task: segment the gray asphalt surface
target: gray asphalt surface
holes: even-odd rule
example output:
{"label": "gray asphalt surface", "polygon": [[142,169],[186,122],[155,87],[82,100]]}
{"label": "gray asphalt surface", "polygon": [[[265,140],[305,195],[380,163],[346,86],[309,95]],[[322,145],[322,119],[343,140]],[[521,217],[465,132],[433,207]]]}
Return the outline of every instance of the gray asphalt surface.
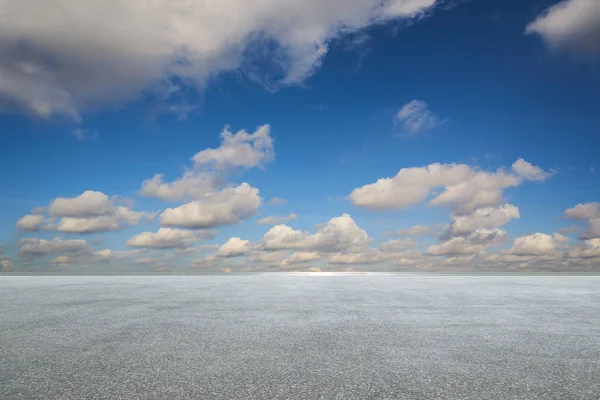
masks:
{"label": "gray asphalt surface", "polygon": [[250,276],[70,277],[0,277],[0,399],[479,399],[600,399],[600,277],[560,276],[414,276],[404,275],[342,276],[254,275]]}

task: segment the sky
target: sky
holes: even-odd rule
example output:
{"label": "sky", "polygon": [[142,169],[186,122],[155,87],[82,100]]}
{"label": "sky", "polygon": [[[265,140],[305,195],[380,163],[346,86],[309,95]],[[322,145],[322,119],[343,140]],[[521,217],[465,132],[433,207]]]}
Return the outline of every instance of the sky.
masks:
{"label": "sky", "polygon": [[4,273],[228,273],[266,271],[600,271],[600,2],[593,0],[526,0],[522,1],[440,0],[172,1],[0,0],[0,216],[0,262]]}

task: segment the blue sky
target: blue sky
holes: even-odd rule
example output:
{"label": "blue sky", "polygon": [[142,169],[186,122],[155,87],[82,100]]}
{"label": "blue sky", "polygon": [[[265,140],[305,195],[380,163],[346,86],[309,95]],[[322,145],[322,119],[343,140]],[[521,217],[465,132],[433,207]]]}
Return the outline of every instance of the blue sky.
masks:
{"label": "blue sky", "polygon": [[[13,1],[5,0],[11,24],[3,29],[0,87],[1,166],[0,227],[4,269],[19,271],[189,271],[346,269],[369,270],[422,269],[596,269],[600,264],[600,188],[598,176],[600,140],[600,49],[594,35],[600,32],[600,8],[594,0],[500,2],[412,0],[360,1],[346,8],[342,1],[311,2],[276,13],[277,1],[267,10],[258,6],[239,11],[227,5],[191,8],[167,30],[160,30],[177,3],[157,2],[162,10],[151,10],[135,1],[129,7],[138,17],[116,44],[109,32],[117,5],[79,11],[75,0],[34,18]],[[208,212],[205,202],[224,205],[221,197],[245,182],[258,191],[259,202],[223,211],[234,216],[200,225],[188,225],[195,217],[186,214],[176,223],[164,222],[164,210],[196,202],[200,213]],[[174,182],[187,170],[219,181],[206,189],[192,182],[183,195],[166,198],[142,190],[143,182],[161,173],[163,182]],[[402,169],[423,168],[436,163],[447,164],[448,173],[414,171],[408,177],[377,185],[380,178],[392,178]],[[263,125],[271,145],[259,149],[255,137],[246,141],[235,135],[243,129],[250,135]],[[428,234],[414,237],[392,233],[418,225],[431,227]],[[257,223],[262,217],[297,215],[279,226]],[[143,214],[128,221],[115,216],[119,205]],[[205,163],[194,166],[190,158],[206,149],[216,149]],[[56,198],[76,199],[60,208],[32,211],[35,207],[49,207]],[[227,125],[236,143],[228,148],[219,136]],[[208,23],[218,17],[239,21],[234,28]],[[111,228],[89,228],[90,219],[101,217]],[[79,218],[77,229],[60,227],[63,218]],[[459,197],[432,202],[438,195],[455,190]],[[74,34],[70,36],[55,22],[63,19]],[[269,204],[273,197],[285,199],[285,204]],[[499,174],[512,183],[501,186]],[[20,224],[25,215],[39,215]],[[87,190],[96,194],[77,198]],[[39,8],[52,7],[33,0]],[[518,217],[506,206],[516,206]],[[421,190],[425,197],[412,199]]]}

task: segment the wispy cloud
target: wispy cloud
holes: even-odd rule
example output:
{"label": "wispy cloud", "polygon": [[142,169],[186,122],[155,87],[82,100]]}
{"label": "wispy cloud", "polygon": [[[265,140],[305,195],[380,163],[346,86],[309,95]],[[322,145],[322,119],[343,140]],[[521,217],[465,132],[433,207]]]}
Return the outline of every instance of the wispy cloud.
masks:
{"label": "wispy cloud", "polygon": [[434,129],[444,122],[443,120],[430,110],[428,105],[424,101],[418,100],[412,100],[401,108],[394,117],[395,124],[396,123],[402,124],[404,132],[410,135],[415,135],[430,131]]}

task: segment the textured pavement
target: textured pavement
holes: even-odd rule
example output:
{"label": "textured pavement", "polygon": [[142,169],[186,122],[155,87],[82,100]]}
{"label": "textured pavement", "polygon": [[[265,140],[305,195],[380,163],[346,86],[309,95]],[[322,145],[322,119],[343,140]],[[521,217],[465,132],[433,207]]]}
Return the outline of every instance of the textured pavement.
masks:
{"label": "textured pavement", "polygon": [[335,276],[305,275],[242,276],[0,277],[0,399],[479,399],[600,399],[600,276],[454,276],[386,275]]}

